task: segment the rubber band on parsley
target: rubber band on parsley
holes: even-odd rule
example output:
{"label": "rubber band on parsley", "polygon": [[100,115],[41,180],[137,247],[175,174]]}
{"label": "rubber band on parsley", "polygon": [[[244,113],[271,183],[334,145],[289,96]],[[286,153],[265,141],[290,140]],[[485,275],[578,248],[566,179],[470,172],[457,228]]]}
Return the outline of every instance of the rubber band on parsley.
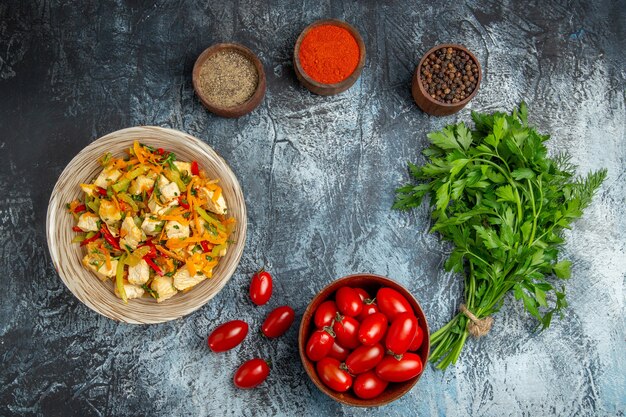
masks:
{"label": "rubber band on parsley", "polygon": [[563,286],[559,281],[570,277],[570,261],[559,259],[559,247],[564,241],[561,233],[580,217],[606,176],[606,169],[580,177],[574,175],[576,169],[565,152],[549,158],[544,144],[549,138],[527,125],[527,106],[523,103],[511,115],[500,113],[489,114],[471,113],[476,127],[471,131],[462,123],[428,134],[431,144],[423,153],[430,161],[421,167],[409,164],[410,174],[420,183],[405,185],[397,190],[395,209],[406,210],[419,206],[424,196],[430,195],[434,222],[431,232],[438,232],[442,239],[452,242],[454,248],[445,264],[445,268],[464,275],[465,290],[463,311],[431,336],[431,359],[441,370],[456,362],[469,334],[484,335],[490,326],[480,331],[479,326],[502,307],[506,295],[512,290],[516,299],[521,299],[526,310],[539,321],[543,329],[549,326],[553,315],[567,306]]}

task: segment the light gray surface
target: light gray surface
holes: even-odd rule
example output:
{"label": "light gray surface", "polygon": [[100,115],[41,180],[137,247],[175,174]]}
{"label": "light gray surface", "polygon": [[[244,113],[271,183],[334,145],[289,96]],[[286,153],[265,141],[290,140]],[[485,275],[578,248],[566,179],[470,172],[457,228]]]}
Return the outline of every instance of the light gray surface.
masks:
{"label": "light gray surface", "polygon": [[[233,3],[190,1],[135,4],[115,0],[90,4],[15,0],[0,3],[0,205],[0,267],[4,274],[0,296],[0,415],[311,416],[624,415],[626,404],[625,304],[626,242],[626,164],[624,78],[624,1],[518,2],[395,2],[391,5],[361,2],[243,1]],[[333,279],[355,272],[372,272],[389,276],[407,286],[421,302],[434,330],[450,318],[461,301],[458,277],[442,271],[447,247],[427,233],[430,215],[424,206],[408,214],[390,211],[394,188],[407,179],[406,160],[422,162],[419,152],[426,144],[426,133],[458,120],[469,120],[469,110],[509,110],[523,99],[529,104],[531,122],[552,136],[551,151],[569,149],[581,172],[606,167],[610,174],[596,200],[569,234],[564,252],[573,262],[573,277],[567,285],[570,308],[545,333],[533,334],[535,323],[512,298],[503,308],[490,335],[479,342],[470,341],[456,366],[443,373],[428,367],[420,383],[404,398],[379,410],[345,408],[325,397],[307,378],[297,356],[296,325],[281,339],[266,341],[256,331],[271,308],[290,303],[300,317],[312,295]],[[98,316],[79,303],[57,277],[47,256],[43,226],[50,189],[66,163],[91,140],[122,127],[145,124],[172,127],[202,138],[227,160],[242,183],[249,211],[249,237],[240,267],[228,286],[206,307],[179,321],[146,327],[119,324]],[[344,18],[359,29],[369,50],[363,75],[350,91],[335,97],[313,96],[297,84],[291,63],[293,45],[299,32],[314,19],[331,17]],[[269,87],[263,104],[252,114],[234,121],[209,115],[194,96],[190,76],[195,57],[207,46],[218,41],[240,41],[258,53],[265,66]],[[461,42],[478,55],[485,73],[480,92],[470,106],[455,116],[434,119],[422,113],[411,100],[409,82],[420,55],[436,43]],[[206,349],[206,336],[218,323],[237,318],[247,320],[252,330],[243,345],[229,352],[215,355]],[[267,383],[252,392],[234,389],[231,376],[239,364],[255,355],[273,360],[274,367]],[[275,293],[267,307],[254,307],[246,298],[251,273],[264,264],[275,275]]]}

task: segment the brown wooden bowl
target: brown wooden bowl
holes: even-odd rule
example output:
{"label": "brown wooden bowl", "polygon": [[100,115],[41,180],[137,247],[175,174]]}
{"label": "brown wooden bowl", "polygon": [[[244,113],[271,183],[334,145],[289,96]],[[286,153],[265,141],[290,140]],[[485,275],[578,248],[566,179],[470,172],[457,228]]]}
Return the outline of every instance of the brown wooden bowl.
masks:
{"label": "brown wooden bowl", "polygon": [[396,400],[404,395],[417,383],[423,372],[412,379],[401,383],[390,383],[386,390],[378,397],[366,400],[358,398],[351,390],[343,393],[336,392],[327,387],[319,378],[315,369],[315,363],[308,358],[305,351],[306,344],[310,335],[315,329],[312,323],[314,314],[321,303],[332,298],[337,290],[344,286],[363,288],[373,297],[382,286],[396,290],[406,298],[412,306],[420,326],[424,332],[424,340],[418,352],[425,370],[429,354],[429,341],[430,335],[427,320],[418,302],[408,290],[391,279],[382,276],[371,274],[356,274],[344,277],[334,281],[321,290],[312,300],[305,311],[299,329],[299,351],[301,360],[308,375],[316,386],[328,396],[341,403],[352,406],[365,407],[374,407],[384,405]]}
{"label": "brown wooden bowl", "polygon": [[[415,102],[423,111],[431,115],[440,116],[450,115],[455,113],[462,109],[478,92],[482,78],[482,72],[480,64],[478,60],[473,53],[463,46],[458,44],[442,44],[434,47],[424,54],[415,70],[412,81],[412,94]],[[425,89],[420,79],[421,67],[428,56],[432,53],[442,48],[450,48],[448,47],[467,53],[476,64],[478,68],[478,78],[476,86],[473,92],[461,102],[451,104],[443,103],[432,98]]]}
{"label": "brown wooden bowl", "polygon": [[[255,109],[261,102],[264,96],[266,88],[266,78],[262,63],[256,55],[249,49],[241,44],[233,43],[220,43],[211,46],[202,52],[194,64],[192,75],[192,80],[195,91],[200,100],[207,109],[218,116],[230,118],[239,117],[248,113]],[[206,60],[212,55],[223,50],[233,50],[238,52],[251,61],[254,65],[258,73],[258,82],[256,90],[250,98],[242,104],[230,107],[218,107],[210,103],[202,93],[199,82],[200,69]]]}
{"label": "brown wooden bowl", "polygon": [[[299,36],[295,44],[293,57],[294,69],[297,77],[301,84],[313,93],[326,96],[338,94],[350,88],[356,81],[359,77],[365,64],[366,52],[365,45],[361,36],[357,30],[351,25],[344,21],[336,19],[322,19],[314,22],[305,28]],[[310,30],[320,25],[332,25],[340,27],[349,31],[356,41],[358,45],[360,53],[359,61],[356,68],[350,76],[341,82],[333,84],[327,84],[321,83],[311,78],[302,68],[299,57],[299,51],[301,43]]]}

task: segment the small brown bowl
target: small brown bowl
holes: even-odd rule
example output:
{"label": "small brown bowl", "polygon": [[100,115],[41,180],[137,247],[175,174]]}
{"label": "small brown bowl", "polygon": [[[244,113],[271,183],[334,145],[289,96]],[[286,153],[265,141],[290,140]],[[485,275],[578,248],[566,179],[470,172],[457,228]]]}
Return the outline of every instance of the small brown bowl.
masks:
{"label": "small brown bowl", "polygon": [[[255,109],[260,103],[264,96],[266,88],[266,78],[262,63],[256,55],[249,49],[242,45],[234,43],[220,43],[211,46],[202,52],[194,64],[192,75],[192,80],[195,91],[200,100],[207,109],[218,116],[230,118],[239,117],[248,113]],[[250,60],[254,65],[258,73],[258,82],[256,90],[250,98],[242,104],[230,107],[218,107],[210,103],[202,93],[199,82],[200,69],[206,60],[212,55],[223,50],[234,50]]]}
{"label": "small brown bowl", "polygon": [[[365,64],[366,52],[365,45],[361,36],[357,30],[351,25],[344,21],[336,19],[324,19],[313,22],[302,31],[297,40],[294,49],[293,62],[296,75],[301,84],[315,94],[328,96],[340,93],[350,88],[356,81],[359,77]],[[350,76],[341,82],[333,84],[327,84],[321,83],[311,78],[302,68],[299,57],[299,50],[303,40],[310,30],[321,25],[332,25],[340,27],[347,30],[355,39],[358,45],[360,53],[359,61],[356,68]]]}
{"label": "small brown bowl", "polygon": [[[424,54],[415,70],[412,81],[412,95],[417,105],[426,113],[436,116],[442,116],[454,114],[463,108],[478,92],[482,78],[482,72],[480,64],[478,60],[473,53],[463,46],[458,44],[443,44],[434,47]],[[467,53],[476,64],[478,68],[478,78],[475,89],[470,95],[460,102],[451,104],[443,103],[432,98],[425,89],[420,79],[421,69],[424,62],[429,55],[442,48],[452,48]]]}
{"label": "small brown bowl", "polygon": [[358,398],[351,390],[343,393],[336,392],[327,387],[319,378],[315,369],[315,363],[308,358],[305,351],[306,344],[311,333],[315,330],[312,322],[314,314],[321,303],[331,298],[338,289],[344,286],[363,288],[373,297],[380,287],[388,287],[397,291],[405,297],[412,306],[420,326],[424,332],[424,340],[417,353],[418,353],[423,363],[423,369],[426,369],[429,352],[429,341],[430,335],[427,320],[418,302],[407,289],[389,278],[372,274],[356,274],[344,277],[334,281],[321,290],[312,300],[305,311],[299,329],[299,351],[302,363],[309,377],[320,390],[333,399],[343,404],[360,407],[375,407],[387,404],[398,399],[408,392],[417,383],[423,372],[412,379],[401,383],[390,383],[385,391],[376,398],[366,400]]}

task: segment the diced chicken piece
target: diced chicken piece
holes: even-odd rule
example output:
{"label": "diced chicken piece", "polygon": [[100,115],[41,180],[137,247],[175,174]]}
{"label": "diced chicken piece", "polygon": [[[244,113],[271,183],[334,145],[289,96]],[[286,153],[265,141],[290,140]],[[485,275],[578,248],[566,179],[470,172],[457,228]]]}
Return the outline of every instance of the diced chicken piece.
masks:
{"label": "diced chicken piece", "polygon": [[174,276],[174,287],[181,291],[194,286],[205,279],[206,279],[206,276],[199,272],[195,275],[191,276],[186,266],[182,267],[184,268],[179,269]]}
{"label": "diced chicken piece", "polygon": [[99,175],[93,183],[97,186],[105,189],[114,183],[121,177],[122,173],[118,170],[114,168],[109,168],[103,170]]}
{"label": "diced chicken piece", "polygon": [[98,258],[92,254],[86,254],[82,261],[85,266],[89,269],[93,271],[100,279],[105,280],[108,278],[115,276],[118,262],[117,260],[111,260],[111,268],[107,268],[105,261]]}
{"label": "diced chicken piece", "polygon": [[[127,299],[133,299],[142,297],[144,293],[144,289],[139,286],[128,283],[124,283],[123,285],[126,295]],[[117,297],[122,298],[119,293],[117,286],[114,287],[114,292]]]}
{"label": "diced chicken piece", "polygon": [[147,191],[153,188],[155,180],[146,175],[140,175],[134,180],[133,180],[129,188],[129,192],[134,195],[138,195],[145,191]]}
{"label": "diced chicken piece", "polygon": [[121,220],[121,212],[113,202],[106,200],[102,199],[100,202],[99,214],[103,221],[109,225],[114,225]]}
{"label": "diced chicken piece", "polygon": [[150,209],[151,213],[155,214],[160,215],[166,212],[169,208],[174,207],[178,205],[178,201],[177,200],[173,200],[168,203],[169,204],[163,205],[159,204],[156,200],[153,194],[149,200],[148,203],[148,208]]}
{"label": "diced chicken piece", "polygon": [[181,195],[180,190],[178,186],[175,182],[170,182],[170,183],[162,187],[160,187],[161,196],[163,201],[169,202],[177,198]]}
{"label": "diced chicken piece", "polygon": [[188,162],[174,161],[174,164],[181,174],[186,172],[188,174],[186,175],[191,175],[191,163]]}
{"label": "diced chicken piece", "polygon": [[189,237],[190,231],[189,225],[184,225],[175,220],[171,220],[166,223],[165,228],[167,236],[171,239],[174,238],[179,238],[183,239]]}
{"label": "diced chicken piece", "polygon": [[177,289],[173,285],[173,278],[165,276],[156,276],[152,282],[150,286],[152,290],[156,292],[158,296],[156,301],[159,303],[164,301],[172,297],[177,293]]}
{"label": "diced chicken piece", "polygon": [[147,215],[144,220],[141,226],[142,229],[146,235],[154,236],[160,233],[163,227],[164,221],[159,221],[155,216],[154,220],[150,215]]}
{"label": "diced chicken piece", "polygon": [[88,195],[93,196],[97,195],[96,194],[96,185],[92,184],[80,184],[81,190]]}
{"label": "diced chicken piece", "polygon": [[210,211],[217,214],[225,214],[227,210],[226,202],[223,196],[224,195],[220,195],[215,202],[212,199],[214,192],[204,187],[199,189],[201,197],[207,201],[205,207]]}
{"label": "diced chicken piece", "polygon": [[159,175],[158,180],[158,187],[161,188],[166,186],[171,182],[163,175]]}
{"label": "diced chicken piece", "polygon": [[132,217],[127,216],[122,223],[120,234],[121,237],[120,242],[121,246],[128,245],[132,250],[136,249],[139,244],[144,238],[142,231],[139,227],[137,227]]}
{"label": "diced chicken piece", "polygon": [[87,212],[80,215],[77,225],[80,229],[86,232],[93,231],[98,231],[99,229],[98,224],[99,216],[93,213]]}
{"label": "diced chicken piece", "polygon": [[146,261],[142,259],[137,265],[133,266],[129,266],[128,271],[128,280],[131,284],[136,285],[142,285],[146,283],[149,279],[149,267]]}

